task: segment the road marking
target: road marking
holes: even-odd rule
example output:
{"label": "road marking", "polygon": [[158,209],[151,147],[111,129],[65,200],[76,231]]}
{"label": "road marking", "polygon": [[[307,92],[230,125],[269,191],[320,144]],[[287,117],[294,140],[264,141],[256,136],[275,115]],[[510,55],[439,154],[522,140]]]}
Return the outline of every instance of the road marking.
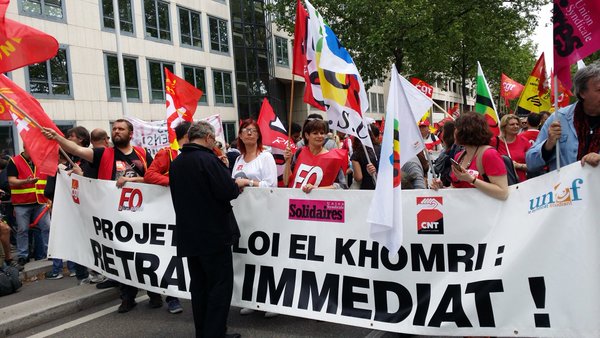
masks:
{"label": "road marking", "polygon": [[[30,338],[44,338],[58,333],[93,320],[114,312],[118,309],[119,305],[116,305],[100,311],[99,311],[77,319],[42,332],[40,332],[34,335],[30,336]],[[146,294],[135,299],[137,303],[139,303],[150,298]]]}

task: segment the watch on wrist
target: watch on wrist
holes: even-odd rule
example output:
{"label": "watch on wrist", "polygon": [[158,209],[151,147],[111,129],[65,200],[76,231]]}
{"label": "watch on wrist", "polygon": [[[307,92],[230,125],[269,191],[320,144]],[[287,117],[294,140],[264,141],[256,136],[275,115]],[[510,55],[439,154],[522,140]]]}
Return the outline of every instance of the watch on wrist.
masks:
{"label": "watch on wrist", "polygon": [[253,180],[249,180],[249,187],[253,187],[254,185],[254,181]]}

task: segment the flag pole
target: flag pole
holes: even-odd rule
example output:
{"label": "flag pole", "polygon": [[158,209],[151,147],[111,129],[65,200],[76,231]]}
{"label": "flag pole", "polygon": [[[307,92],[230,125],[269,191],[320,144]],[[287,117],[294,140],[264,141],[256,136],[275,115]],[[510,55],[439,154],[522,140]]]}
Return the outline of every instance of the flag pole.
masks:
{"label": "flag pole", "polygon": [[292,66],[291,75],[291,84],[290,103],[288,117],[288,139],[291,139],[292,116],[294,100],[294,90],[295,76],[293,72],[293,68]]}
{"label": "flag pole", "polygon": [[120,33],[120,21],[118,0],[113,0],[113,17],[115,28],[116,43],[117,55],[118,73],[119,77],[119,85],[121,96],[121,100],[123,116],[127,117],[129,114],[127,103],[127,97],[125,80],[124,69],[123,54],[122,56]]}
{"label": "flag pole", "polygon": [[[559,108],[558,105],[558,78],[556,74],[554,74],[554,84],[555,82],[554,89],[554,106],[555,110],[554,113],[556,114]],[[556,164],[557,172],[560,172],[560,150],[559,141],[558,139],[555,146],[556,152]],[[560,124],[560,119],[559,122]]]}
{"label": "flag pole", "polygon": [[[41,131],[43,128],[37,121],[32,118],[12,100],[5,95],[5,94],[0,91],[0,97],[5,100],[6,104],[7,103],[16,109],[22,116],[25,119]],[[59,150],[62,154],[73,167],[75,164],[63,149],[59,146]]]}

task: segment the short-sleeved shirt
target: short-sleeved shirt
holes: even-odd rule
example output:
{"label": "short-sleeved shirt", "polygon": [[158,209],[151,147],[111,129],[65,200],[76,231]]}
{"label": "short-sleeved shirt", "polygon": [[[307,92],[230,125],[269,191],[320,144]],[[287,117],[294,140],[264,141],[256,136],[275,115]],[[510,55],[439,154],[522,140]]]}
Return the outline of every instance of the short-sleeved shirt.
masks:
{"label": "short-sleeved shirt", "polygon": [[[145,168],[143,163],[139,158],[135,150],[133,150],[130,154],[126,155],[117,148],[114,148],[115,155],[114,158],[113,174],[112,179],[117,180],[121,177],[143,177],[145,173]],[[93,161],[91,164],[92,168],[98,169],[104,152],[105,148],[94,148]],[[146,162],[147,166],[150,166],[152,162],[152,158],[149,152],[146,149]]]}
{"label": "short-sleeved shirt", "polygon": [[[482,165],[484,172],[487,176],[502,176],[506,175],[506,168],[502,159],[501,156],[495,148],[487,148],[482,155]],[[453,172],[450,173],[452,186],[456,188],[475,188],[470,182],[460,181],[457,179]],[[466,169],[472,176],[477,175],[477,179],[484,180],[482,173],[479,173],[477,166],[477,158],[474,158]],[[464,151],[460,151],[455,156],[455,160],[458,162]]]}
{"label": "short-sleeved shirt", "polygon": [[[10,160],[12,161],[8,161],[7,168],[6,166],[7,176],[12,176],[17,177],[19,173],[14,161]],[[35,166],[31,159],[28,160],[23,157],[26,161],[28,165],[33,169],[31,170],[35,172]]]}
{"label": "short-sleeved shirt", "polygon": [[[514,161],[522,164],[526,162],[525,158],[527,150],[531,147],[531,143],[524,137],[518,134],[513,142],[507,144],[508,146],[508,150],[510,153],[510,157],[507,151],[507,147],[503,141],[499,139],[493,138],[490,145],[497,149],[500,154],[508,156]],[[527,179],[526,170],[516,169],[520,183]]]}

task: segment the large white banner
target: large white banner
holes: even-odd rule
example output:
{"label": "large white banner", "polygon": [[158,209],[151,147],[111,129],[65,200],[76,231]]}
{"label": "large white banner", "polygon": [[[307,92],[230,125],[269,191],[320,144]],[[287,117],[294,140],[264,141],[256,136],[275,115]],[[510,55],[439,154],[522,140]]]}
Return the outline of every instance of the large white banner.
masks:
{"label": "large white banner", "polygon": [[[493,200],[474,189],[416,190],[403,192],[404,240],[399,253],[391,256],[385,248],[370,239],[366,215],[373,191],[316,190],[307,195],[299,190],[247,188],[233,204],[242,235],[234,251],[235,279],[233,305],[388,331],[435,335],[456,335],[600,337],[599,251],[599,229],[594,201],[600,200],[600,168],[582,167],[576,164],[512,187],[508,201]],[[134,183],[118,190],[112,182],[63,175],[58,178],[52,221],[49,252],[51,256],[72,260],[105,273],[116,280],[161,293],[188,298],[189,276],[186,261],[178,258],[172,240],[174,214],[168,188]],[[202,226],[202,215],[198,215],[198,226]]]}

